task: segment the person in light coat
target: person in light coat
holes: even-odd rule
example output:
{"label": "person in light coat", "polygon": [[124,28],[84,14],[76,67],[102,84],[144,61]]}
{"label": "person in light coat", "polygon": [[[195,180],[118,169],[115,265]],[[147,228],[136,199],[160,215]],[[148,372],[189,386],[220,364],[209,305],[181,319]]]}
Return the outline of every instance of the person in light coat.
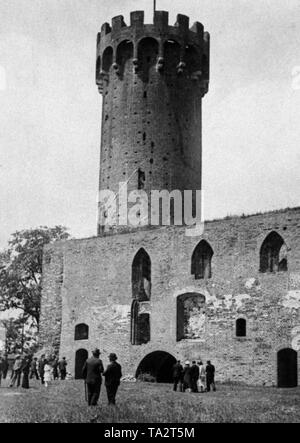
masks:
{"label": "person in light coat", "polygon": [[52,380],[53,380],[53,367],[50,365],[48,360],[45,361],[44,372],[44,379],[45,387],[47,388]]}
{"label": "person in light coat", "polygon": [[203,393],[204,392],[205,392],[206,373],[206,369],[201,360],[199,363],[198,361],[199,371],[198,388],[199,392]]}

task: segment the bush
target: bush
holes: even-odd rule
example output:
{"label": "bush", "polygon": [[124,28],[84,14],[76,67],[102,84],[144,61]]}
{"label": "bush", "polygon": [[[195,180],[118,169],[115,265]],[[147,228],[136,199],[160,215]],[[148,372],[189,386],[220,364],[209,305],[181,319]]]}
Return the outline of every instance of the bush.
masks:
{"label": "bush", "polygon": [[158,382],[157,381],[156,378],[152,375],[148,373],[142,373],[138,376],[137,380],[141,382],[154,383]]}

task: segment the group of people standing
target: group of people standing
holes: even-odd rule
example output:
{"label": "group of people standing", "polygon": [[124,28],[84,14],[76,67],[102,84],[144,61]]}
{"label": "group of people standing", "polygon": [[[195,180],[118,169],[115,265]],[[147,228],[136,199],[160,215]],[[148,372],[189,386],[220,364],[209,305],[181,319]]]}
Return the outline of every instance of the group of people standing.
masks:
{"label": "group of people standing", "polygon": [[[29,382],[30,362],[30,358],[26,357],[22,358],[20,355],[15,358],[11,375],[10,386],[11,388],[17,384],[18,388],[20,385],[25,389],[29,389]],[[8,361],[6,359],[2,359],[3,363],[5,360],[5,374],[2,373],[4,379],[6,379],[9,367]]]}
{"label": "group of people standing", "polygon": [[35,378],[40,381],[47,388],[52,380],[65,380],[67,376],[67,362],[65,356],[60,360],[56,357],[48,359],[44,354],[39,358],[41,359],[34,358],[31,363],[30,379]]}
{"label": "group of people standing", "polygon": [[108,400],[108,405],[115,405],[116,401],[116,396],[122,376],[122,369],[120,365],[117,361],[117,355],[113,353],[109,355],[109,364],[106,370],[104,370],[103,362],[100,358],[101,353],[99,349],[95,349],[92,353],[92,357],[87,360],[84,365],[82,371],[82,375],[85,381],[85,386],[86,400],[89,406],[97,406],[100,395],[102,383],[102,376],[104,376]]}
{"label": "group of people standing", "polygon": [[199,362],[193,361],[191,365],[190,361],[186,361],[184,367],[182,365],[180,361],[176,361],[178,362],[173,366],[173,371],[174,391],[177,391],[178,385],[180,392],[189,392],[196,393],[200,392],[202,393],[211,391],[211,387],[216,392],[215,379],[215,368],[211,361],[207,361],[206,368],[200,360]]}
{"label": "group of people standing", "polygon": [[[82,375],[85,381],[85,388],[86,400],[89,406],[97,406],[100,395],[103,376],[105,379],[105,383],[109,405],[115,405],[116,401],[116,396],[122,376],[122,369],[117,360],[117,356],[113,353],[109,355],[109,364],[105,371],[100,355],[100,349],[95,349],[91,358],[86,361],[82,370]],[[68,378],[67,367],[67,362],[65,356],[60,360],[56,357],[47,358],[44,353],[40,358],[29,356],[22,357],[21,355],[16,356],[13,364],[9,388],[20,387],[25,389],[29,389],[29,381],[34,378],[40,381],[43,386],[48,387],[51,381],[60,379],[64,380]],[[6,378],[9,366],[7,360],[0,356],[0,387],[2,378]]]}
{"label": "group of people standing", "polygon": [[[29,380],[35,378],[41,381],[41,384],[46,386],[47,388],[52,380],[59,380],[57,379],[65,380],[67,376],[67,362],[65,358],[61,360],[55,357],[48,359],[43,354],[39,359],[29,355],[23,357],[20,355],[16,355],[12,368],[9,388],[20,387],[20,386],[25,389],[29,389]],[[0,386],[1,384],[1,378],[5,379],[7,376],[9,365],[7,359],[0,357]]]}

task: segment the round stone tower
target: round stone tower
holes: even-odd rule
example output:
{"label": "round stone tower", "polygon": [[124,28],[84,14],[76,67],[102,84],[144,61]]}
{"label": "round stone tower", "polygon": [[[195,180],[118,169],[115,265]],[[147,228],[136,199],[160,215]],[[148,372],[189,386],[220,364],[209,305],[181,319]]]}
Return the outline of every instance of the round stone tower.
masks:
{"label": "round stone tower", "polygon": [[[196,22],[190,29],[188,16],[178,15],[174,26],[169,26],[167,11],[155,11],[153,24],[144,24],[144,11],[131,12],[131,22],[129,27],[125,24],[123,16],[112,18],[112,26],[105,23],[98,35],[97,50],[96,82],[103,97],[102,130],[99,191],[110,190],[118,194],[120,183],[127,183],[128,191],[143,190],[150,196],[151,190],[193,190],[201,190],[202,160],[202,99],[208,91],[209,77],[209,34],[205,32],[202,23]],[[99,219],[98,234],[104,233]]]}

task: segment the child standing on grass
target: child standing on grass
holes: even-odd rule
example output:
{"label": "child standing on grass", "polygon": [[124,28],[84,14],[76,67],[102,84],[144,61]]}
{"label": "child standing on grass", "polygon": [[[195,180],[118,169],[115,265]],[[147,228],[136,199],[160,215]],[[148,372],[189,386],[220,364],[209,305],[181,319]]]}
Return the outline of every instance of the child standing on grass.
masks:
{"label": "child standing on grass", "polygon": [[48,360],[45,361],[44,372],[44,377],[45,387],[47,388],[52,380],[52,376],[53,370],[52,366],[49,364]]}

